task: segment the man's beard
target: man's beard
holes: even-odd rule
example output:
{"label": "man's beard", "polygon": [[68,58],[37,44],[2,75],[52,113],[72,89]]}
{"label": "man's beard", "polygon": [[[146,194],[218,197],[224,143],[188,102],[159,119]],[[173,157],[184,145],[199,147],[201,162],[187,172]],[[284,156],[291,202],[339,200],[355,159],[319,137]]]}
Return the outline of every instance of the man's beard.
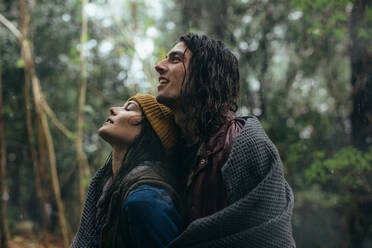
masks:
{"label": "man's beard", "polygon": [[161,95],[157,95],[156,98],[156,99],[159,103],[164,105],[170,108],[171,109],[175,109],[179,107],[180,103],[180,97],[169,97]]}

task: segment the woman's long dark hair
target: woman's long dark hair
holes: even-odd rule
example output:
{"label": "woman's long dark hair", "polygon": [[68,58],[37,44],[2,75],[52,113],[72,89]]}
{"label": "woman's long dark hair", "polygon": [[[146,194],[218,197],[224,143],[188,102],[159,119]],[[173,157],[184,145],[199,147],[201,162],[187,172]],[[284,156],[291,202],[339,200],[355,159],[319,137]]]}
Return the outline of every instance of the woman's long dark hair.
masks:
{"label": "woman's long dark hair", "polygon": [[189,34],[180,37],[179,41],[184,42],[187,47],[192,53],[188,68],[188,78],[182,87],[181,96],[183,110],[188,117],[196,123],[196,134],[203,140],[207,139],[211,135],[226,121],[226,112],[230,110],[235,112],[237,109],[237,99],[239,92],[239,74],[238,61],[234,54],[220,41],[217,41],[204,35]]}
{"label": "woman's long dark hair", "polygon": [[[113,192],[119,188],[122,181],[129,172],[134,168],[139,165],[144,164],[145,161],[153,161],[160,164],[162,166],[167,170],[168,168],[167,160],[168,160],[166,152],[160,140],[160,139],[151,126],[148,120],[143,116],[141,123],[138,125],[142,125],[142,129],[139,135],[135,139],[125,155],[118,173],[113,179],[111,186],[106,193],[102,203],[99,205],[105,210],[99,211],[101,215],[105,214],[109,204]],[[112,159],[111,153],[105,165],[106,169],[105,174],[105,179],[101,186],[101,192],[108,178],[112,177]],[[103,216],[98,216],[99,220]]]}

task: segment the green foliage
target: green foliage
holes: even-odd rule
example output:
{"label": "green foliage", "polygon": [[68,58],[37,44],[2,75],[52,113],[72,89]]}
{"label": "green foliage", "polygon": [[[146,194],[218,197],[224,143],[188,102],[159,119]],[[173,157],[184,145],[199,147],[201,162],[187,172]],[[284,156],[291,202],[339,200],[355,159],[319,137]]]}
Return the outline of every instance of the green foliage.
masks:
{"label": "green foliage", "polygon": [[88,187],[90,183],[91,178],[84,177],[82,182],[83,182],[84,187]]}
{"label": "green foliage", "polygon": [[299,9],[303,11],[308,15],[313,16],[314,20],[314,25],[308,29],[310,33],[314,34],[314,30],[316,30],[315,36],[323,36],[333,35],[336,39],[341,40],[345,39],[345,35],[347,34],[348,26],[348,21],[350,13],[348,9],[348,5],[352,6],[350,5],[355,1],[351,0],[292,0],[291,2],[294,7]]}
{"label": "green foliage", "polygon": [[[258,116],[269,136],[278,148],[283,162],[285,175],[295,193],[294,230],[298,247],[346,247],[343,239],[347,239],[341,221],[348,209],[348,200],[355,190],[367,191],[370,183],[366,178],[371,176],[372,150],[362,151],[350,146],[349,123],[351,100],[349,44],[349,20],[353,0],[287,0],[281,1],[241,0],[139,1],[121,0],[110,6],[110,1],[94,1],[90,3],[98,11],[89,15],[87,57],[88,84],[84,114],[84,149],[87,154],[92,173],[103,164],[111,148],[97,136],[97,130],[109,114],[108,107],[119,104],[137,91],[141,93],[156,92],[155,83],[146,88],[136,88],[156,78],[156,73],[151,69],[144,76],[143,69],[150,68],[168,52],[180,35],[191,31],[206,34],[222,40],[239,58],[241,85],[238,115],[254,114]],[[76,138],[76,127],[80,80],[80,38],[82,2],[77,0],[63,1],[38,1],[32,12],[31,30],[36,71],[47,101],[60,121],[73,133],[73,137],[67,138],[50,122],[51,129],[56,151],[58,171],[61,184],[63,199],[69,206],[70,224],[78,225],[79,214],[78,186],[76,174],[76,152],[73,143]],[[10,155],[8,160],[10,199],[9,205],[11,224],[20,220],[16,213],[23,212],[25,217],[40,222],[40,215],[31,204],[37,201],[32,191],[34,183],[29,144],[25,142],[26,132],[24,111],[16,106],[23,106],[24,93],[23,62],[20,58],[19,43],[1,25],[0,30],[0,44],[3,65],[4,105],[7,147]],[[370,8],[365,11],[362,27],[357,30],[357,38],[367,41],[371,35],[372,12]],[[14,22],[18,22],[17,1],[0,2],[0,12]],[[143,47],[135,43],[151,39],[155,49],[139,61],[137,56]],[[316,230],[322,237],[314,241],[314,226],[320,226]],[[158,2],[162,11],[154,11],[150,8]],[[84,178],[83,184],[88,186],[90,178]],[[112,45],[112,49],[103,49],[107,44]],[[36,128],[36,121],[33,113],[33,123]]]}
{"label": "green foliage", "polygon": [[18,68],[22,68],[26,65],[25,64],[23,59],[18,59],[16,63],[16,67]]}
{"label": "green foliage", "polygon": [[372,174],[372,147],[367,151],[361,151],[354,147],[347,147],[341,149],[328,159],[323,151],[314,152],[314,161],[306,172],[306,175],[309,180],[324,183],[332,182],[343,188],[350,189],[363,189],[367,191],[371,189],[370,180],[368,179]]}

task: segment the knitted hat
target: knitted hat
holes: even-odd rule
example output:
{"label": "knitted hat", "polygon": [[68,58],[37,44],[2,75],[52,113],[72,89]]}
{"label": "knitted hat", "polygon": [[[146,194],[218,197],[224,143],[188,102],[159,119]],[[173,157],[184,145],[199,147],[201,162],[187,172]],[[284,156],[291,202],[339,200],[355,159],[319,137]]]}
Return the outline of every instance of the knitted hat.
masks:
{"label": "knitted hat", "polygon": [[165,149],[169,149],[175,144],[177,140],[177,136],[176,125],[174,121],[173,115],[170,109],[164,105],[158,103],[155,97],[151,95],[145,94],[140,94],[132,97],[128,99],[128,101],[133,100],[137,102],[141,107],[146,117],[150,123],[152,127],[160,139]]}

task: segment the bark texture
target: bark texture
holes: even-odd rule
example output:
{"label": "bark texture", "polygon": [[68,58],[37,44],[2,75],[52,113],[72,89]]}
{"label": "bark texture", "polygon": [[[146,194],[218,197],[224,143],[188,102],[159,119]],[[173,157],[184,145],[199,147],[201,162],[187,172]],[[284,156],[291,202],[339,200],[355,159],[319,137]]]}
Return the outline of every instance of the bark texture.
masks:
{"label": "bark texture", "polygon": [[2,68],[1,53],[0,56],[0,151],[1,155],[0,174],[0,247],[4,247],[4,248],[8,247],[9,233],[7,219],[7,209],[8,193],[6,181],[6,162],[7,162],[6,158],[7,156],[5,139],[4,124],[3,111],[2,74]]}
{"label": "bark texture", "polygon": [[[352,127],[352,140],[354,145],[362,150],[366,150],[372,143],[372,37],[371,30],[372,20],[368,13],[371,12],[372,4],[372,0],[355,0],[352,11],[350,21],[350,36],[351,44],[350,49],[351,65],[352,105],[351,121]],[[372,206],[372,202],[369,191],[360,191],[353,192],[353,196],[351,200],[351,208],[349,211],[347,224],[349,231],[349,243],[348,247],[355,248],[364,247],[365,241],[370,233],[370,227],[372,224],[371,210]],[[371,177],[367,173],[366,177]]]}
{"label": "bark texture", "polygon": [[85,153],[83,149],[83,128],[84,120],[83,111],[85,103],[86,97],[87,79],[86,62],[85,57],[84,46],[87,40],[87,17],[85,11],[85,6],[88,2],[88,0],[82,0],[82,26],[80,43],[81,45],[80,53],[81,73],[81,83],[79,101],[78,109],[77,132],[76,146],[78,167],[79,186],[81,213],[86,195],[86,187],[88,184],[84,185],[84,181],[90,179],[90,175],[88,161]]}
{"label": "bark texture", "polygon": [[[361,149],[363,149],[372,144],[372,37],[369,25],[371,21],[366,19],[369,17],[366,15],[367,9],[371,9],[372,5],[372,1],[368,0],[356,0],[353,7],[350,24],[351,45],[350,49],[352,74],[351,78],[353,107],[351,116],[352,130],[352,136],[354,145]],[[368,34],[368,36],[362,35],[364,33]]]}

